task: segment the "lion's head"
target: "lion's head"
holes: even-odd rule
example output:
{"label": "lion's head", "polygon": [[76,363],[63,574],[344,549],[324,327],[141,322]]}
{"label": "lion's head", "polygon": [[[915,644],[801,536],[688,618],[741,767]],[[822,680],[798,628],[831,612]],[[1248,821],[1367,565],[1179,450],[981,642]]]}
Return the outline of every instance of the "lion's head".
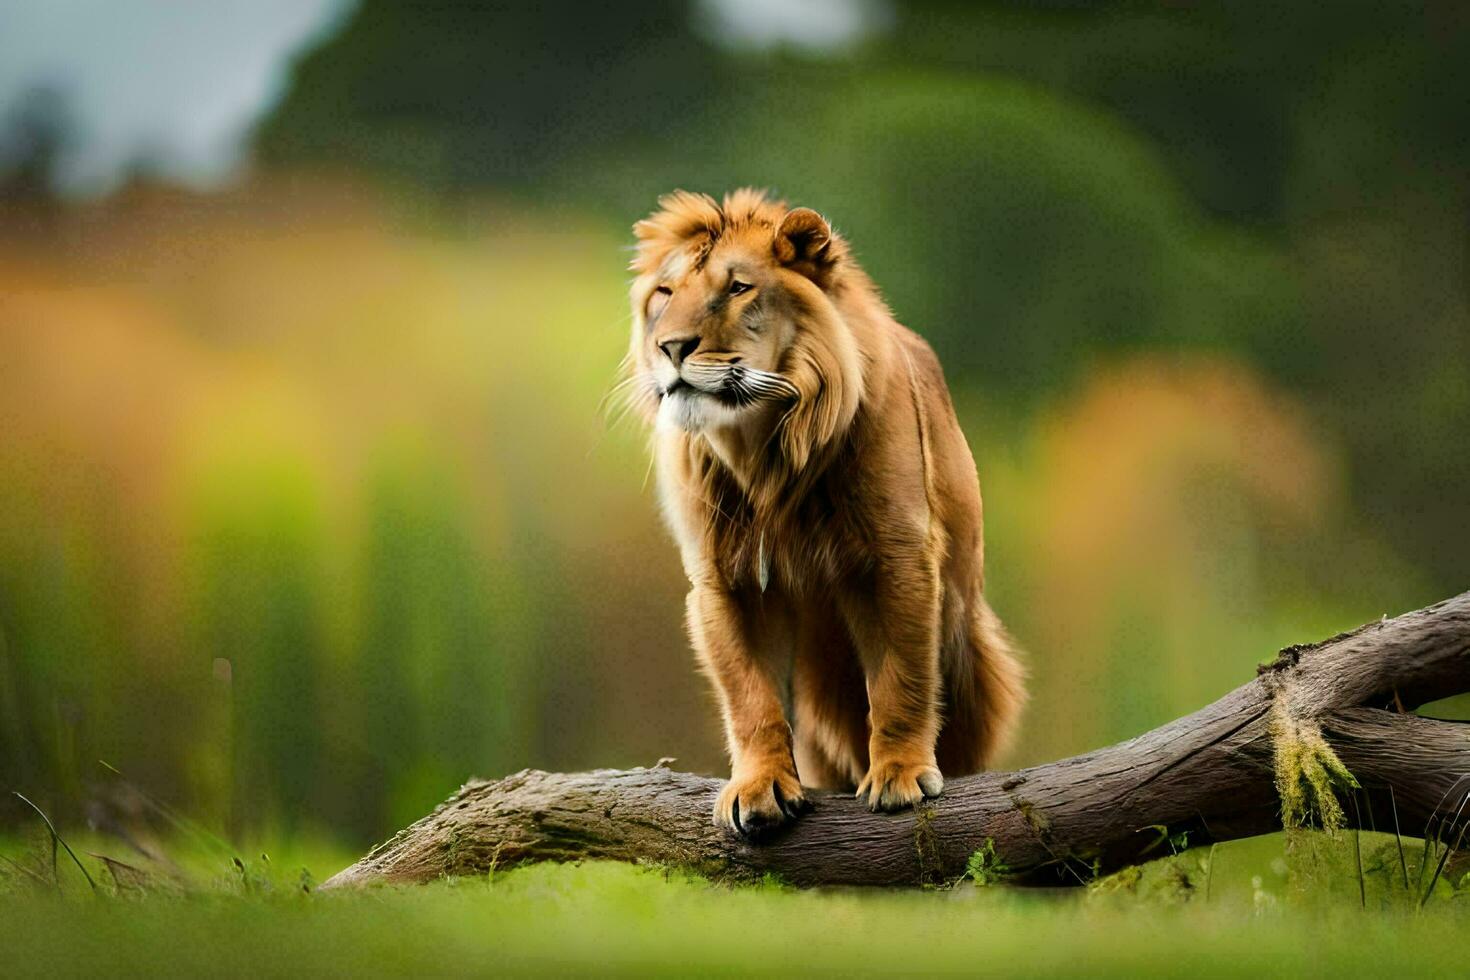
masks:
{"label": "lion's head", "polygon": [[680,191],[660,198],[660,209],[634,227],[638,245],[632,268],[637,275],[631,290],[633,324],[628,363],[635,398],[650,421],[691,433],[745,426],[767,429],[789,465],[799,469],[853,420],[862,391],[862,369],[857,344],[835,301],[852,267],[844,245],[818,213],[808,208],[792,209],[751,189],[728,194],[722,204],[707,196]]}

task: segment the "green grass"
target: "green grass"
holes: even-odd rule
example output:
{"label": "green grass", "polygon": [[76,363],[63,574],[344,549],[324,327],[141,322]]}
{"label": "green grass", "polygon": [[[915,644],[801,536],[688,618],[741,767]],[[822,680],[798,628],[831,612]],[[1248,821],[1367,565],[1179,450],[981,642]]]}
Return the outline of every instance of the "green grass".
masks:
{"label": "green grass", "polygon": [[[523,868],[486,877],[350,893],[308,892],[301,884],[335,869],[337,858],[318,853],[308,873],[293,856],[241,864],[206,859],[187,888],[118,889],[104,873],[102,894],[94,897],[78,874],[61,866],[62,891],[13,869],[0,899],[0,944],[6,976],[249,974],[523,974],[580,972],[633,975],[982,973],[992,975],[1214,975],[1462,974],[1470,951],[1470,888],[1442,884],[1422,910],[1392,884],[1401,872],[1392,838],[1365,840],[1367,908],[1360,901],[1351,834],[1329,843],[1313,834],[1284,849],[1280,837],[1181,853],[1088,889],[1040,890],[968,883],[919,891],[799,891],[776,884],[731,887],[675,871],[598,863]],[[1411,847],[1410,873],[1417,871],[1419,848]],[[44,869],[50,854],[29,854]]]}

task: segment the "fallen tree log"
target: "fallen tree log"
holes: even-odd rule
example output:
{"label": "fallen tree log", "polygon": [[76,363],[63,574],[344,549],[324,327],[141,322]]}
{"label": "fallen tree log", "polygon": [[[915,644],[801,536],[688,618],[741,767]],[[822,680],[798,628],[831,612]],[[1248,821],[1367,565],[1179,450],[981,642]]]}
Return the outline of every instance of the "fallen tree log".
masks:
{"label": "fallen tree log", "polygon": [[874,814],[847,794],[816,794],[815,810],[764,843],[751,843],[711,824],[711,810],[721,780],[659,767],[558,774],[527,770],[499,780],[470,782],[434,811],[326,882],[328,888],[379,882],[420,882],[448,875],[478,874],[527,862],[592,858],[685,865],[714,875],[748,877],[772,872],[797,885],[908,885],[961,876],[969,856],[988,843],[1011,874],[1028,881],[1074,882],[1158,855],[1161,842],[1185,832],[1191,845],[1263,834],[1291,824],[1401,828],[1406,835],[1422,833],[1433,817],[1442,829],[1470,790],[1470,725],[1407,713],[1426,703],[1470,691],[1470,592],[1425,609],[1370,624],[1320,643],[1289,647],[1252,680],[1201,710],[1123,743],[1046,765],[948,780],[943,796],[906,813]]}

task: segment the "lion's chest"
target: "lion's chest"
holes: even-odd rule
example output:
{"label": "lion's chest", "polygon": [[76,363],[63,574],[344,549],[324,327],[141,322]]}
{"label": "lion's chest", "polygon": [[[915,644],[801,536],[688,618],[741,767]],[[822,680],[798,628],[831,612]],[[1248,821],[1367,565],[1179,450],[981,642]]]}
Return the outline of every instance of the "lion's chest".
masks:
{"label": "lion's chest", "polygon": [[756,587],[763,592],[774,586],[798,594],[832,585],[868,565],[871,557],[860,527],[852,512],[819,493],[764,516],[746,506],[733,514],[710,512],[703,547],[727,584],[734,588]]}

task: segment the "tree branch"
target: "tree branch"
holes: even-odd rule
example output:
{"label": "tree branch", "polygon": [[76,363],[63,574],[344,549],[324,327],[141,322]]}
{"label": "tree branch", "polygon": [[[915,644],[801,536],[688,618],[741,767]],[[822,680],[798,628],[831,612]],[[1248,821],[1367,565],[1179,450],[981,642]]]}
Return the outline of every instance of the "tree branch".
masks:
{"label": "tree branch", "polygon": [[[1470,725],[1397,713],[1470,690],[1470,592],[1425,609],[1371,624],[1321,643],[1287,648],[1254,679],[1203,709],[1119,745],[1013,773],[989,773],[947,781],[945,795],[905,814],[875,815],[846,794],[816,794],[816,810],[766,843],[752,844],[712,825],[711,810],[721,780],[658,768],[554,774],[527,770],[496,781],[473,781],[428,815],[328,881],[324,887],[430,880],[445,875],[481,874],[520,863],[593,857],[691,866],[710,874],[749,877],[774,872],[794,884],[900,885],[945,880],[963,874],[968,857],[989,840],[1006,868],[1023,880],[1073,882],[1157,855],[1165,838],[1187,830],[1192,845],[1280,830],[1283,815],[1330,824],[1339,818],[1392,827],[1389,786],[1404,833],[1417,833],[1470,789]],[[1322,785],[1349,786],[1355,777],[1367,806],[1340,808]]]}

